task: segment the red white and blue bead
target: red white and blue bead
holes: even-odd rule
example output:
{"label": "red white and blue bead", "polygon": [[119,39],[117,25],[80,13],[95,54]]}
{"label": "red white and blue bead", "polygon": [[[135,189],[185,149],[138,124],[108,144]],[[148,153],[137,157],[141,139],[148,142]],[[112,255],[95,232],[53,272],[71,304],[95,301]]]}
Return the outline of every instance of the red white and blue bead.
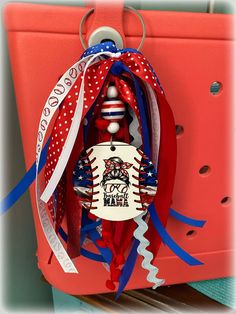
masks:
{"label": "red white and blue bead", "polygon": [[101,115],[103,119],[108,120],[111,122],[107,127],[107,131],[112,134],[116,133],[118,132],[120,127],[118,121],[124,118],[126,110],[124,103],[120,100],[115,98],[118,96],[118,92],[116,87],[114,86],[109,86],[107,92],[107,96],[108,100],[104,101],[101,108]]}

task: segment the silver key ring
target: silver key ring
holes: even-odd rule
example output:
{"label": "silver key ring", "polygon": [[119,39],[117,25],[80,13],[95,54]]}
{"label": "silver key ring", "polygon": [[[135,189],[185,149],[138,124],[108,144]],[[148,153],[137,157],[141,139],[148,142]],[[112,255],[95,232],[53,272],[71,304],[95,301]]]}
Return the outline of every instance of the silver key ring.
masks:
{"label": "silver key ring", "polygon": [[[138,51],[141,50],[142,47],[144,43],[146,36],[146,28],[142,15],[135,9],[131,7],[127,6],[123,8],[125,9],[125,10],[133,12],[139,19],[140,23],[141,23],[143,32],[141,41],[137,49]],[[83,27],[85,22],[90,15],[94,12],[94,7],[87,12],[85,14],[82,18],[80,24],[79,28],[79,32],[80,40],[82,45],[85,50],[88,48],[84,40],[83,35]]]}

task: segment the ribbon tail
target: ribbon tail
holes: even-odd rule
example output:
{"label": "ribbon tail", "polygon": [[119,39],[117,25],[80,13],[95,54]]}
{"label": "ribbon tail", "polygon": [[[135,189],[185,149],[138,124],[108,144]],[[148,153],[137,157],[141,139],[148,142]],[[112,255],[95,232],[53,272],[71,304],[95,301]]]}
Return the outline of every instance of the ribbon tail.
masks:
{"label": "ribbon tail", "polygon": [[150,244],[150,242],[144,235],[148,229],[148,225],[147,224],[143,218],[146,214],[146,212],[143,212],[142,214],[134,218],[134,220],[137,224],[138,226],[134,232],[134,237],[139,241],[139,245],[137,249],[138,254],[143,257],[142,266],[142,268],[148,271],[149,272],[147,276],[147,281],[154,284],[152,288],[155,289],[164,283],[165,281],[156,277],[159,271],[159,269],[151,263],[153,260],[153,255],[147,248]]}
{"label": "ribbon tail", "polygon": [[[88,229],[90,225],[91,227],[91,224],[95,226],[94,228],[87,231],[87,233],[92,241],[96,247],[100,252],[104,259],[106,263],[110,264],[110,263],[112,259],[112,253],[109,248],[103,248],[98,245],[97,242],[98,239],[101,239],[101,237],[99,233],[96,228],[96,223],[95,223],[90,219],[87,217],[85,213],[83,213],[82,218],[82,222],[83,226],[87,226]],[[85,231],[84,227],[81,229]]]}
{"label": "ribbon tail", "polygon": [[134,268],[137,258],[137,250],[139,243],[139,241],[135,239],[133,242],[131,250],[126,262],[122,270],[121,277],[120,275],[119,285],[116,296],[116,300],[119,298],[126,286],[130,278]]}
{"label": "ribbon tail", "polygon": [[170,215],[177,220],[188,225],[190,225],[194,227],[203,227],[205,225],[206,221],[204,220],[197,220],[186,216],[181,214],[173,209],[171,207],[170,211]]}
{"label": "ribbon tail", "polygon": [[[36,162],[34,162],[34,163],[22,178],[19,182],[5,198],[1,201],[0,208],[0,214],[3,214],[16,203],[27,190],[34,181],[36,176]],[[38,171],[40,172],[44,166],[46,162],[47,151],[49,145],[50,139],[49,139],[43,148]]]}
{"label": "ribbon tail", "polygon": [[[179,246],[177,244],[170,236],[162,225],[160,220],[156,212],[155,208],[153,204],[149,205],[149,210],[152,220],[153,224],[156,230],[160,236],[163,242],[181,259],[188,264],[192,266],[202,265],[203,263],[190,255]],[[131,251],[123,268],[117,293],[116,298],[117,300],[125,288],[130,278],[134,268],[138,253],[137,254],[137,250],[139,243],[139,241],[135,239],[133,243]]]}
{"label": "ribbon tail", "polygon": [[[100,262],[106,262],[106,261],[103,256],[89,251],[81,247],[81,252],[80,250],[81,255],[89,259]],[[67,243],[68,237],[64,230],[61,227],[59,230],[59,233],[63,240]],[[82,242],[84,238],[84,234],[81,238]],[[82,246],[82,243],[81,244]]]}
{"label": "ribbon tail", "polygon": [[98,245],[97,242],[98,239],[102,239],[101,238],[98,232],[97,232],[95,228],[94,230],[89,231],[89,235],[94,244],[100,252],[102,255],[106,263],[110,264],[112,259],[112,253],[109,248],[103,248]]}
{"label": "ribbon tail", "polygon": [[191,266],[203,265],[203,262],[200,261],[196,259],[189,254],[179,246],[178,245],[171,237],[168,233],[163,226],[155,209],[155,208],[154,204],[151,204],[148,209],[154,226],[157,232],[160,236],[164,244],[165,244],[182,260]]}

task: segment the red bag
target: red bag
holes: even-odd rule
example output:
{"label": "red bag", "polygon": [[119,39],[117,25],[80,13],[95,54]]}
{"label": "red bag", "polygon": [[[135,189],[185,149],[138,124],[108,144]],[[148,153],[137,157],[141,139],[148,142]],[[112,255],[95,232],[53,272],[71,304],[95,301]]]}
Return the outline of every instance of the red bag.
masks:
{"label": "red bag", "polygon": [[[193,268],[187,266],[170,252],[168,248],[162,245],[155,262],[161,270],[159,276],[166,279],[166,285],[177,283],[231,276],[232,272],[229,263],[232,253],[232,249],[228,231],[230,227],[231,215],[230,197],[232,193],[230,183],[230,166],[231,144],[230,139],[231,125],[230,121],[231,111],[231,85],[232,15],[143,11],[141,13],[147,27],[147,35],[142,51],[152,64],[161,81],[175,116],[178,147],[177,170],[172,206],[187,216],[199,218],[204,217],[208,222],[205,228],[197,231],[185,225],[180,225],[170,217],[167,227],[169,232],[182,247],[204,262],[204,266]],[[81,20],[88,8],[25,4],[7,4],[4,14],[6,26],[22,136],[26,163],[28,169],[35,160],[35,143],[39,118],[46,98],[60,76],[83,52],[78,33]],[[40,268],[48,282],[60,290],[74,295],[107,292],[104,282],[107,277],[107,271],[96,263],[80,257],[79,264],[79,274],[65,274],[55,260],[48,264],[50,249],[42,231],[35,203],[34,186],[31,186],[31,196],[38,246],[37,256]],[[131,12],[123,10],[122,3],[106,7],[98,2],[94,14],[88,17],[86,24],[86,36],[87,40],[95,29],[104,25],[115,28],[120,34],[126,47],[138,47],[143,30],[138,25],[135,17]],[[151,286],[146,282],[146,273],[140,266],[140,260],[126,288],[135,289]],[[212,82],[221,82],[212,86],[222,86],[217,96],[210,92]]]}

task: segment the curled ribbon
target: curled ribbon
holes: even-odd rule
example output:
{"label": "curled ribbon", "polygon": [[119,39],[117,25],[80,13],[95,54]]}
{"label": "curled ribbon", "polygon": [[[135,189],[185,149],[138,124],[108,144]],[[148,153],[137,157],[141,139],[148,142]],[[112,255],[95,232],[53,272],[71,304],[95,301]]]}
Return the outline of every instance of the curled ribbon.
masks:
{"label": "curled ribbon", "polygon": [[[152,264],[153,259],[154,257],[151,251],[146,248],[150,245],[150,242],[145,236],[146,231],[149,229],[147,224],[149,220],[149,214],[145,220],[146,212],[145,212],[138,216],[133,219],[136,223],[137,227],[134,232],[134,236],[139,242],[137,250],[138,254],[143,257],[142,268],[148,271],[147,280],[148,281],[153,284],[153,290],[164,283],[164,280],[156,277],[159,271],[157,267]],[[157,166],[159,152],[160,140],[160,119],[158,107],[155,95],[149,85],[150,84],[145,84],[147,95],[149,99],[148,103],[149,105],[149,109],[151,114],[150,116],[155,118],[151,118],[152,142],[152,157],[156,170]]]}
{"label": "curled ribbon", "polygon": [[148,281],[154,284],[152,288],[155,289],[164,283],[164,280],[156,277],[159,271],[157,267],[151,264],[153,260],[153,254],[146,248],[150,245],[150,241],[145,238],[144,235],[148,229],[148,225],[147,224],[143,218],[146,214],[146,212],[143,212],[142,214],[134,218],[134,220],[137,224],[138,226],[134,232],[134,236],[139,242],[137,249],[138,254],[142,256],[143,258],[142,264],[142,268],[148,271],[147,280]]}

